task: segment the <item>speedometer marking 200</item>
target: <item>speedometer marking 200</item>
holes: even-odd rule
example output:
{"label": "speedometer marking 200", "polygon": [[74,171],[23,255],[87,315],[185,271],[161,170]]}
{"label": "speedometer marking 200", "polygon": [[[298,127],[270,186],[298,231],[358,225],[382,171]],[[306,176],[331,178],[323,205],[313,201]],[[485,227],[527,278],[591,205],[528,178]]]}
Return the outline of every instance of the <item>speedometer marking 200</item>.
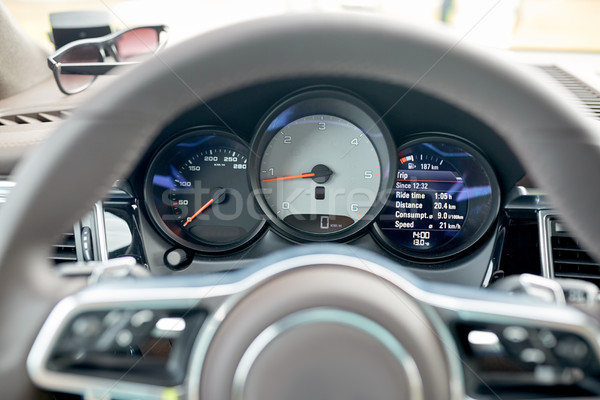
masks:
{"label": "speedometer marking 200", "polygon": [[151,164],[146,185],[146,196],[147,206],[153,220],[163,233],[180,245],[203,252],[217,252],[231,250],[240,246],[253,238],[263,225],[264,221],[255,205],[254,198],[250,192],[247,175],[248,148],[240,139],[233,135],[216,129],[196,129],[167,144],[155,157]]}

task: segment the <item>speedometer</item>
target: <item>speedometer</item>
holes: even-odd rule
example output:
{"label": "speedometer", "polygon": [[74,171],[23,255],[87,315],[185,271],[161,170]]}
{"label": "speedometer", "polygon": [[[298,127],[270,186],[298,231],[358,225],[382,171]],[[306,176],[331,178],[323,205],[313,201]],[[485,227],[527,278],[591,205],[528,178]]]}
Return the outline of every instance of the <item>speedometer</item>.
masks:
{"label": "speedometer", "polygon": [[212,128],[191,130],[167,144],[154,158],[150,166],[145,188],[147,208],[154,222],[165,235],[180,245],[203,252],[212,253],[235,249],[252,239],[264,225],[264,221],[257,208],[250,192],[247,175],[248,147],[237,136]]}
{"label": "speedometer", "polygon": [[312,240],[329,240],[347,237],[368,225],[384,205],[394,177],[391,162],[393,156],[391,140],[385,127],[369,107],[352,96],[335,91],[322,90],[306,92],[295,96],[275,108],[264,120],[252,147],[254,156],[251,160],[252,182],[263,210],[275,226],[295,239]]}
{"label": "speedometer", "polygon": [[427,259],[447,257],[466,249],[484,235],[496,217],[499,205],[499,187],[491,168],[480,153],[470,145],[446,136],[433,136],[412,141],[401,147],[398,152],[398,166],[394,191],[389,203],[380,216],[375,228],[379,238],[392,249],[400,253],[414,257]]}

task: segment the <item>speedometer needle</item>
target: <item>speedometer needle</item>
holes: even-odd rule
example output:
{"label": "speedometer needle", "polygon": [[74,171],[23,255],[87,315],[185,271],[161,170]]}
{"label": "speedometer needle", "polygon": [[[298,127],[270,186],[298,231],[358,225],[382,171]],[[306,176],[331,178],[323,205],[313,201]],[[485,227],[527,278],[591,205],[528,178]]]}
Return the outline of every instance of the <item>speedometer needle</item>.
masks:
{"label": "speedometer needle", "polygon": [[227,195],[228,190],[220,187],[215,190],[212,198],[209,200],[198,210],[190,217],[186,221],[183,225],[185,227],[195,219],[199,215],[207,209],[212,203],[218,204],[222,203],[226,201]]}
{"label": "speedometer needle", "polygon": [[187,220],[184,224],[183,226],[185,227],[186,226],[191,222],[200,214],[210,206],[215,200],[216,199],[212,198],[207,202],[198,210],[190,217]]}

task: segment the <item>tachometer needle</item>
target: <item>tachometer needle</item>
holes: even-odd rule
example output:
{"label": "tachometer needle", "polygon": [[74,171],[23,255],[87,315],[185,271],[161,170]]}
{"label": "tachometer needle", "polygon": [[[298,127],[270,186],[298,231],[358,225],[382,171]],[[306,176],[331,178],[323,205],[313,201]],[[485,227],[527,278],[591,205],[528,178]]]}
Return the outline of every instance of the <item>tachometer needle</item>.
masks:
{"label": "tachometer needle", "polygon": [[294,179],[311,178],[316,182],[320,184],[328,181],[330,177],[333,173],[328,167],[322,164],[319,164],[312,168],[311,172],[297,175],[293,175],[273,178],[264,179],[263,182],[286,180]]}
{"label": "tachometer needle", "polygon": [[215,200],[216,199],[212,198],[208,201],[198,210],[190,217],[187,220],[183,225],[184,227],[188,225],[191,222],[200,214],[208,208]]}
{"label": "tachometer needle", "polygon": [[313,172],[309,173],[307,173],[296,175],[287,176],[281,177],[271,178],[263,180],[265,182],[283,180],[295,179],[308,178],[315,177],[316,174]]}

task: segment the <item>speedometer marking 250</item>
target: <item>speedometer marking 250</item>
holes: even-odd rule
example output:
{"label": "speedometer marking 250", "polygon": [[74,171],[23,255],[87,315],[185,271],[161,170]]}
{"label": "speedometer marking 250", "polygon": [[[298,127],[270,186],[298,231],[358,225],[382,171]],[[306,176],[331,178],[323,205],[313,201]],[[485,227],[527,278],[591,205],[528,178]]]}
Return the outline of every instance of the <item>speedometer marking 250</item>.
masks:
{"label": "speedometer marking 250", "polygon": [[164,234],[180,245],[203,252],[213,253],[235,249],[254,237],[264,224],[249,188],[247,173],[248,148],[237,136],[215,129],[195,129],[169,143],[157,154],[151,164],[146,183],[146,203],[152,219]]}

